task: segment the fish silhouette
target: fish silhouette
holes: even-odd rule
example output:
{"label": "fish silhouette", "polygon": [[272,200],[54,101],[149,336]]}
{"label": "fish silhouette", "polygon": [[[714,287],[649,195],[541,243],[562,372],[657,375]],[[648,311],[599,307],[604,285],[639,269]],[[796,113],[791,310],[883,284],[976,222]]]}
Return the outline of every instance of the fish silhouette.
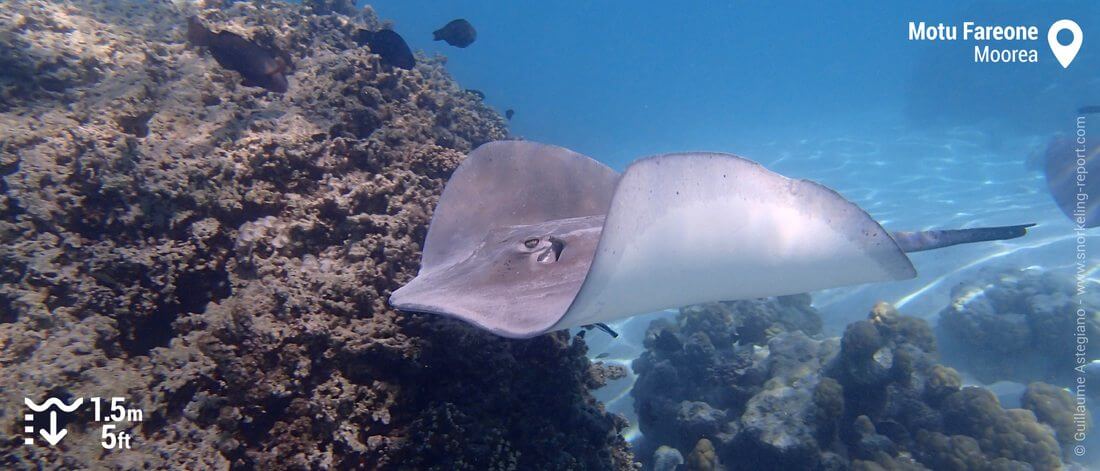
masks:
{"label": "fish silhouette", "polygon": [[464,19],[457,19],[448,23],[443,27],[433,32],[433,39],[436,41],[444,40],[449,44],[463,49],[473,43],[476,39],[477,35],[476,31],[470,23]]}
{"label": "fish silhouette", "polygon": [[203,25],[196,16],[188,19],[188,40],[195,46],[207,48],[218,63],[223,67],[240,73],[243,77],[242,86],[259,87],[282,94],[288,90],[288,81],[285,75],[292,65],[289,56],[281,51],[261,46],[253,41],[228,31],[213,32]]}
{"label": "fish silhouette", "polygon": [[415,67],[415,59],[408,45],[400,35],[392,30],[385,29],[378,31],[360,30],[356,36],[356,42],[361,45],[367,45],[372,52],[379,55],[383,64],[407,70]]}

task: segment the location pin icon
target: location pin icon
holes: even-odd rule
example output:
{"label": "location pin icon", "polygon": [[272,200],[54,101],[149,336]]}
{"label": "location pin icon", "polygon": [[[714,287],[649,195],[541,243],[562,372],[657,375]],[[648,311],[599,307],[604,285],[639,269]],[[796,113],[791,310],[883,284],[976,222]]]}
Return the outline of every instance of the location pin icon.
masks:
{"label": "location pin icon", "polygon": [[[1055,22],[1050,28],[1047,36],[1049,45],[1052,51],[1059,62],[1064,68],[1068,68],[1079,51],[1083,41],[1083,32],[1077,23],[1068,19],[1063,19]],[[1067,30],[1071,32],[1073,36],[1071,41],[1068,45],[1064,45],[1059,42],[1057,36],[1063,30]]]}

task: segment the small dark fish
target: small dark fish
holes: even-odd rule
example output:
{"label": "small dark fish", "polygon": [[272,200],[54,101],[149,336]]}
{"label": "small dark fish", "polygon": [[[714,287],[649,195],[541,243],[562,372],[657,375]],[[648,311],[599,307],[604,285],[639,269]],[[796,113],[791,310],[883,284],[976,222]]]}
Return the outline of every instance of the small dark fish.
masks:
{"label": "small dark fish", "polygon": [[485,94],[479,90],[475,89],[466,89],[465,91],[478,97],[479,99],[484,100],[485,98]]}
{"label": "small dark fish", "polygon": [[509,120],[511,120],[513,118],[514,114],[514,110],[510,109],[507,109],[505,112],[505,117]]}
{"label": "small dark fish", "polygon": [[614,338],[618,338],[619,334],[607,325],[603,323],[596,323],[595,326],[609,335]]}
{"label": "small dark fish", "polygon": [[586,331],[595,328],[604,332],[614,338],[618,338],[619,334],[604,323],[595,323],[581,326],[584,330],[579,332],[578,335],[582,335]]}
{"label": "small dark fish", "polygon": [[1091,105],[1089,106],[1084,106],[1077,109],[1078,114],[1100,114],[1100,105]]}
{"label": "small dark fish", "polygon": [[443,27],[433,32],[434,41],[444,40],[449,44],[463,49],[473,43],[476,39],[477,35],[476,31],[470,23],[464,19],[457,19],[448,23]]}
{"label": "small dark fish", "polygon": [[391,30],[385,29],[379,31],[359,30],[355,39],[358,44],[370,47],[371,52],[379,55],[383,64],[408,70],[414,68],[416,63],[413,54],[404,39],[397,33]]}
{"label": "small dark fish", "polygon": [[213,32],[204,26],[196,16],[188,19],[188,40],[196,46],[208,48],[215,59],[222,67],[239,72],[243,77],[242,86],[261,87],[273,92],[284,93],[289,88],[286,74],[291,66],[290,58],[286,53],[261,46],[250,40],[228,31]]}
{"label": "small dark fish", "polygon": [[609,357],[609,353],[605,352],[601,353],[596,356],[596,359],[603,359]]}

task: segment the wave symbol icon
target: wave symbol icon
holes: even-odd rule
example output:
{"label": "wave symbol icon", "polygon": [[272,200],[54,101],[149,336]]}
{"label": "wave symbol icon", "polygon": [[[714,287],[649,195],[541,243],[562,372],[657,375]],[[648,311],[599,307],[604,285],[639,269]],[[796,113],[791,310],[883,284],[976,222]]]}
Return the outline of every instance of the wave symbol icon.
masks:
{"label": "wave symbol icon", "polygon": [[40,405],[37,404],[28,398],[24,398],[25,404],[30,409],[35,412],[43,412],[52,406],[57,408],[64,412],[69,413],[74,411],[83,403],[83,398],[78,398],[71,404],[67,405],[62,401],[59,398],[49,398]]}

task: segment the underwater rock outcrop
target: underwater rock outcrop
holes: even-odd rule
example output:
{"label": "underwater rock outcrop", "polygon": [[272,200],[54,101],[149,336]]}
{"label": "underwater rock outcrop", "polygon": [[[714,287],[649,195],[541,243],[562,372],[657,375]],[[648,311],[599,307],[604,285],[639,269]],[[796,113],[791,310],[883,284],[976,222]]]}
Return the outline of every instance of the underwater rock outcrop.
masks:
{"label": "underwater rock outcrop", "polygon": [[[690,469],[934,469],[963,470],[986,469],[1060,469],[1063,455],[1054,431],[1065,427],[1064,399],[1046,385],[1033,385],[1024,401],[1026,409],[1004,409],[993,394],[982,388],[963,387],[957,371],[937,363],[935,337],[925,321],[899,314],[890,304],[877,304],[866,319],[849,325],[840,340],[772,325],[762,343],[737,331],[738,325],[751,325],[723,313],[752,310],[790,311],[775,300],[759,300],[737,308],[735,303],[722,303],[723,308],[699,307],[682,309],[675,323],[654,321],[647,335],[646,351],[633,365],[638,377],[633,395],[644,438],[638,453],[643,457],[672,455],[667,449],[655,455],[653,449],[661,445],[677,449]],[[713,460],[692,459],[701,453]]]}
{"label": "underwater rock outcrop", "polygon": [[[631,469],[633,458],[618,432],[625,425],[593,399],[588,388],[609,373],[592,373],[583,342],[560,332],[527,341],[509,341],[439,317],[396,313],[385,304],[387,294],[414,274],[430,213],[447,177],[472,147],[507,135],[502,119],[450,79],[438,58],[427,58],[410,71],[381,66],[378,56],[353,41],[356,31],[383,27],[369,9],[347,16],[350,2],[211,2],[209,10],[189,3],[16,0],[0,3],[0,271],[0,462],[6,468],[367,469]],[[58,447],[23,446],[23,396],[39,401],[49,397],[121,396],[144,411],[144,421],[123,427],[135,437],[127,453],[103,453],[98,428],[85,413],[66,423],[69,433]],[[185,43],[187,18],[193,14],[216,30],[228,30],[288,53],[295,63],[285,95],[239,85],[241,77]]]}
{"label": "underwater rock outcrop", "polygon": [[1087,288],[1079,300],[1076,296],[1076,284],[1070,276],[1051,271],[1029,270],[1009,270],[988,274],[952,289],[952,303],[940,311],[937,332],[945,362],[987,383],[1005,380],[1026,383],[1037,381],[1067,385],[1074,379],[1073,361],[1078,342],[1100,337],[1100,295]]}

